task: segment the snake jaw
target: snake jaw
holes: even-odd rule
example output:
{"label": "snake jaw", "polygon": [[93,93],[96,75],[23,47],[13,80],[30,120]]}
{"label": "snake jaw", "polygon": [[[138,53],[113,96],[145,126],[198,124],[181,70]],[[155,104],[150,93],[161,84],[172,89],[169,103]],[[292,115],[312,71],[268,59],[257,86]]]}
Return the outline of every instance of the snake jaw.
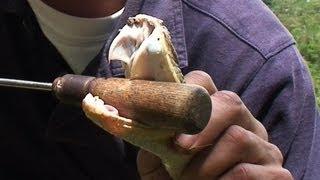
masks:
{"label": "snake jaw", "polygon": [[[163,24],[162,20],[146,15],[138,15],[129,19],[127,25],[123,27],[119,34],[112,43],[109,50],[109,60],[120,60],[124,66],[126,78],[182,83],[184,82],[183,76],[178,66],[177,54],[172,44],[169,32]],[[97,97],[88,94],[82,103],[82,107],[86,115],[96,124],[108,132],[158,156],[162,161],[170,175],[174,179],[178,179],[187,164],[195,153],[181,153],[172,147],[172,142],[178,129],[159,128],[151,127],[136,121],[123,117],[118,114],[117,110],[104,104],[104,102]]]}
{"label": "snake jaw", "polygon": [[105,105],[103,101],[98,97],[94,97],[89,92],[83,100],[82,104],[82,108],[88,118],[92,120],[95,124],[118,137],[123,137],[126,133],[126,129],[130,129],[135,123],[130,119],[125,118],[118,115],[118,110],[113,107],[109,105]]}
{"label": "snake jaw", "polygon": [[136,121],[123,117],[118,114],[118,110],[112,106],[106,104],[97,96],[94,97],[93,95],[89,93],[85,97],[82,102],[82,108],[88,118],[92,120],[95,124],[112,134],[119,137],[126,139],[134,135],[142,139],[146,134],[154,135],[148,138],[153,139],[164,138],[168,136],[168,134],[172,135],[176,131],[172,129],[164,129],[151,127],[140,122]]}
{"label": "snake jaw", "polygon": [[180,175],[184,168],[193,156],[196,153],[190,152],[182,153],[175,149],[172,143],[176,131],[172,129],[156,128],[145,125],[133,120],[123,117],[119,116],[116,110],[111,106],[105,105],[103,101],[97,97],[93,97],[90,93],[83,99],[82,108],[89,119],[97,125],[115,136],[123,139],[141,148],[151,152],[159,157],[168,171],[170,175],[173,179],[178,179]]}

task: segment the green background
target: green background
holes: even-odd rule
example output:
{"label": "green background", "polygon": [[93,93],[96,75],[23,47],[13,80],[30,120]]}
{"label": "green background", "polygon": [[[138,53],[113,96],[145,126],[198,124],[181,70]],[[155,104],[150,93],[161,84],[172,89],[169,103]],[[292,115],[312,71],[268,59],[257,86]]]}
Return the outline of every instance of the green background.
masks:
{"label": "green background", "polygon": [[317,99],[318,106],[320,103],[320,0],[265,0],[264,2],[268,5],[293,35],[297,42],[298,47],[303,56],[306,61],[311,72],[315,88]]}

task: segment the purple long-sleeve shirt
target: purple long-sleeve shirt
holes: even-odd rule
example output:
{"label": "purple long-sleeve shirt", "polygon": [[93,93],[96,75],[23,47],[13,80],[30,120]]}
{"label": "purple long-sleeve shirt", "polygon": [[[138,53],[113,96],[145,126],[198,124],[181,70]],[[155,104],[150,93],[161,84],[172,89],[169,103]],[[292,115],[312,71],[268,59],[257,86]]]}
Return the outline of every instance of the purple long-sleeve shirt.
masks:
{"label": "purple long-sleeve shirt", "polygon": [[[290,170],[295,179],[319,179],[320,153],[319,114],[316,106],[313,88],[309,73],[296,47],[294,39],[267,7],[259,0],[215,0],[163,0],[159,1],[143,0],[128,0],[125,9],[113,34],[99,54],[89,65],[83,74],[108,77],[124,75],[120,63],[108,64],[106,59],[109,45],[128,17],[141,13],[147,14],[163,19],[171,34],[174,45],[177,51],[183,74],[195,70],[202,70],[210,74],[219,90],[229,90],[237,93],[254,116],[263,123],[269,133],[270,141],[279,147],[284,156],[284,167]],[[96,127],[87,120],[79,108],[60,104],[44,93],[6,89],[1,88],[0,97],[3,101],[0,106],[0,176],[13,179],[30,177],[35,178],[48,177],[48,179],[127,179],[136,177],[135,149]],[[0,16],[1,26],[0,32],[1,46],[0,76],[42,81],[51,81],[57,76],[72,72],[60,55],[43,35],[32,12],[25,0],[2,0],[0,4],[1,12]]]}

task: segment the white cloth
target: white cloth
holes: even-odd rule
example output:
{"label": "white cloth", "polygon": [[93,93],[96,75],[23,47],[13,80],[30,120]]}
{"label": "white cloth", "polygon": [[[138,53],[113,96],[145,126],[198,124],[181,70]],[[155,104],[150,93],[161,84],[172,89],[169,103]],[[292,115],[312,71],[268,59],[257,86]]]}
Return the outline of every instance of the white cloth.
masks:
{"label": "white cloth", "polygon": [[28,0],[29,3],[35,14],[41,28],[44,34],[58,50],[74,72],[79,75],[94,57],[98,54],[111,32],[117,20],[123,12],[124,8],[109,16],[100,18],[85,18],[72,16],[61,12],[47,5],[40,0]]}

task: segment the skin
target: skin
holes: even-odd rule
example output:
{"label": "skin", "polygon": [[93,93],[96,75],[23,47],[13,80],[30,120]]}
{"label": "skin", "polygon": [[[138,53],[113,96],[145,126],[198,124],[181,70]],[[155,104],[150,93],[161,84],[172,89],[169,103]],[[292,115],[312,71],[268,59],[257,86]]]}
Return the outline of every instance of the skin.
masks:
{"label": "skin", "polygon": [[[259,121],[255,119],[240,99],[235,93],[228,91],[218,91],[209,75],[201,71],[193,71],[185,76],[186,83],[200,85],[207,89],[211,96],[213,110],[209,123],[201,133],[194,135],[179,134],[175,140],[176,148],[180,150],[193,151],[197,151],[197,153],[185,169],[182,175],[182,180],[200,179],[204,180],[208,179],[221,179],[225,180],[234,179],[276,179],[291,180],[293,178],[290,172],[282,167],[283,161],[283,157],[279,149],[274,145],[268,141],[268,136],[265,128]],[[141,150],[138,156],[138,169],[141,176],[142,180],[161,179],[161,180],[170,179],[159,159],[155,156],[145,151]]]}
{"label": "skin", "polygon": [[[211,96],[213,108],[211,118],[206,128],[200,134],[192,135],[180,134],[175,138],[176,149],[180,151],[197,151],[196,155],[185,169],[182,175],[182,179],[222,179],[226,180],[231,179],[278,179],[289,180],[293,179],[291,173],[282,167],[283,159],[281,152],[277,147],[268,141],[268,136],[266,131],[262,124],[252,116],[241,100],[235,93],[228,91],[218,91],[209,75],[200,71],[194,71],[185,76],[186,83],[200,85],[207,89]],[[81,3],[77,0],[41,0],[55,9],[71,15],[89,18],[94,18],[107,16],[121,9],[125,5],[125,0],[82,0]],[[157,157],[145,151],[140,150],[137,161],[139,172],[143,180],[147,180],[152,179],[157,180],[170,179],[161,162]]]}

